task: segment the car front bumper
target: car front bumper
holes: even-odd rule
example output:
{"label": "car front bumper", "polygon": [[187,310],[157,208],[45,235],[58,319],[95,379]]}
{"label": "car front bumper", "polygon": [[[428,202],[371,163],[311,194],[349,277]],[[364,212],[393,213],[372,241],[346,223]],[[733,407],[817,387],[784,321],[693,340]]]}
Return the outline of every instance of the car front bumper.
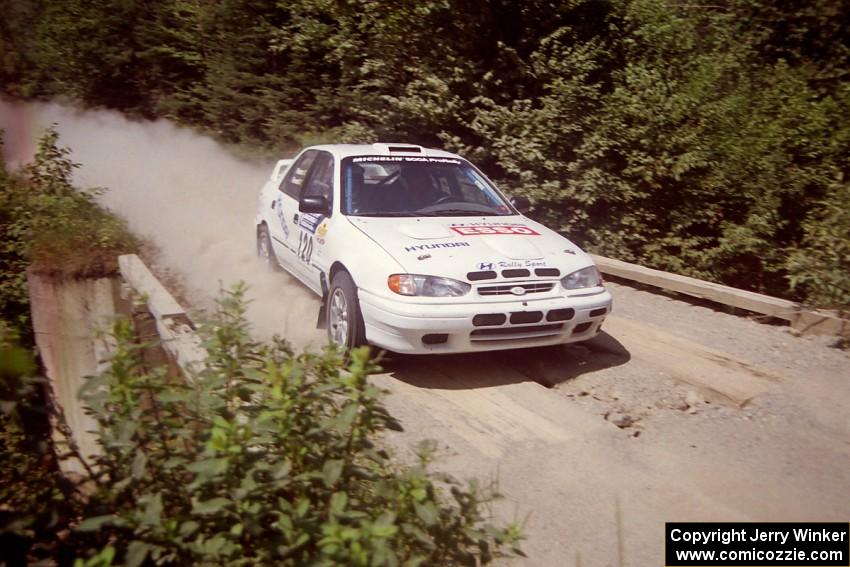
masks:
{"label": "car front bumper", "polygon": [[611,312],[612,298],[608,291],[600,288],[587,295],[561,296],[531,299],[527,298],[496,301],[442,304],[409,302],[389,299],[359,289],[359,299],[368,342],[389,351],[412,354],[473,352],[553,345],[587,340],[597,335],[605,318]]}

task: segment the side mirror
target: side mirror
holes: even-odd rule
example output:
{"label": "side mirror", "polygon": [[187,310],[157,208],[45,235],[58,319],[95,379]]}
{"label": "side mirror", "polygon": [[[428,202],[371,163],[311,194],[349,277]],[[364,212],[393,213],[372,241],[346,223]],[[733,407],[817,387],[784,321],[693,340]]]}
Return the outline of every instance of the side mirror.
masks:
{"label": "side mirror", "polygon": [[314,195],[316,196],[305,196],[300,199],[299,206],[299,212],[304,213],[325,214],[329,214],[329,204],[325,196]]}
{"label": "side mirror", "polygon": [[523,196],[516,196],[511,199],[511,205],[521,213],[527,213],[531,208],[531,204],[528,198]]}

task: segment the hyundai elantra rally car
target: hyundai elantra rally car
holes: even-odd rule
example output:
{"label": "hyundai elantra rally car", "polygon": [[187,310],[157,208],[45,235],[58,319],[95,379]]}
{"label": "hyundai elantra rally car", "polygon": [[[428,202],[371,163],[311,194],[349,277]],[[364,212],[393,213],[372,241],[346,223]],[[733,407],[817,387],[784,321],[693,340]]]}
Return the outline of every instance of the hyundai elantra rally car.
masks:
{"label": "hyundai elantra rally car", "polygon": [[453,353],[542,346],[588,340],[597,334],[613,303],[590,257],[567,239],[521,214],[518,208],[528,208],[526,199],[510,201],[473,165],[456,154],[404,144],[367,145],[323,145],[306,148],[293,160],[280,160],[262,189],[256,221],[257,255],[273,269],[283,268],[323,298],[329,342],[346,349],[366,343],[398,353]]}

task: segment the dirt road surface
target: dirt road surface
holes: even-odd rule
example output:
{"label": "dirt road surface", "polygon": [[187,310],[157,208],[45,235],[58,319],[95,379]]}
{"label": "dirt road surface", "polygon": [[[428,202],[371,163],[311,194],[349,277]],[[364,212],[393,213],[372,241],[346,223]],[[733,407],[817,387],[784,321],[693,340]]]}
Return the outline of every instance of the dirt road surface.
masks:
{"label": "dirt road surface", "polygon": [[[505,497],[495,511],[503,518],[525,521],[527,558],[506,563],[541,566],[662,566],[664,521],[848,521],[850,513],[850,357],[825,338],[794,337],[786,327],[772,326],[623,285],[609,284],[615,299],[615,314],[606,321],[603,334],[587,345],[486,354],[433,357],[393,357],[375,380],[391,392],[387,403],[407,430],[389,440],[403,456],[419,439],[437,439],[441,451],[440,468],[462,478],[495,479]],[[73,148],[73,158],[83,164],[77,178],[84,184],[110,187],[104,202],[128,219],[134,230],[149,237],[162,251],[159,268],[179,276],[194,307],[208,307],[218,289],[240,279],[249,282],[254,302],[249,316],[260,336],[281,332],[299,346],[322,344],[323,332],[314,328],[319,302],[288,276],[260,272],[254,259],[253,218],[258,189],[273,165],[240,162],[210,141],[166,123],[131,123],[111,113],[75,113],[59,106],[15,107],[5,104],[0,115],[16,134],[5,142],[9,153],[26,156],[27,128],[58,122],[62,143]]]}

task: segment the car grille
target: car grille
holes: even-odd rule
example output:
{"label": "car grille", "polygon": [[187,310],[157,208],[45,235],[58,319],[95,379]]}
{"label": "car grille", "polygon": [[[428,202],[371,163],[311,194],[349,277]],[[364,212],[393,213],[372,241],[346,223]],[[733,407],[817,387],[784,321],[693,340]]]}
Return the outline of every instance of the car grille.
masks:
{"label": "car grille", "polygon": [[[474,317],[472,322],[475,327],[470,333],[470,342],[475,343],[480,343],[497,341],[512,342],[519,344],[523,341],[533,341],[557,336],[568,330],[570,324],[565,322],[573,319],[575,312],[573,308],[560,308],[546,312],[534,310],[530,311],[518,311],[507,314],[503,313],[491,313],[479,314]],[[580,333],[586,330],[593,322],[587,322],[576,326]]]}
{"label": "car grille", "polygon": [[536,268],[535,271],[535,275],[542,277],[560,277],[560,271],[555,268]]}
{"label": "car grille", "polygon": [[[500,275],[494,270],[484,270],[480,271],[467,272],[466,276],[469,281],[478,281],[490,279],[495,279]],[[527,278],[531,276],[531,272],[527,269],[506,269],[501,271],[501,277],[508,279],[515,278]],[[560,271],[556,268],[536,268],[533,273],[538,277],[560,277]]]}
{"label": "car grille", "polygon": [[471,332],[470,337],[471,342],[512,341],[534,339],[538,339],[557,335],[563,331],[565,324],[563,323],[533,325],[476,329]]}
{"label": "car grille", "polygon": [[471,281],[478,281],[488,279],[494,279],[497,277],[497,273],[491,269],[486,271],[468,272],[466,277]]}
{"label": "car grille", "polygon": [[479,287],[478,290],[479,295],[485,296],[514,295],[511,290],[516,287],[520,287],[524,289],[526,294],[547,292],[552,290],[555,284],[554,282],[540,282],[536,283],[524,283],[496,285],[488,285]]}
{"label": "car grille", "polygon": [[525,269],[508,269],[502,271],[502,277],[507,278],[529,278],[530,274],[529,270]]}

